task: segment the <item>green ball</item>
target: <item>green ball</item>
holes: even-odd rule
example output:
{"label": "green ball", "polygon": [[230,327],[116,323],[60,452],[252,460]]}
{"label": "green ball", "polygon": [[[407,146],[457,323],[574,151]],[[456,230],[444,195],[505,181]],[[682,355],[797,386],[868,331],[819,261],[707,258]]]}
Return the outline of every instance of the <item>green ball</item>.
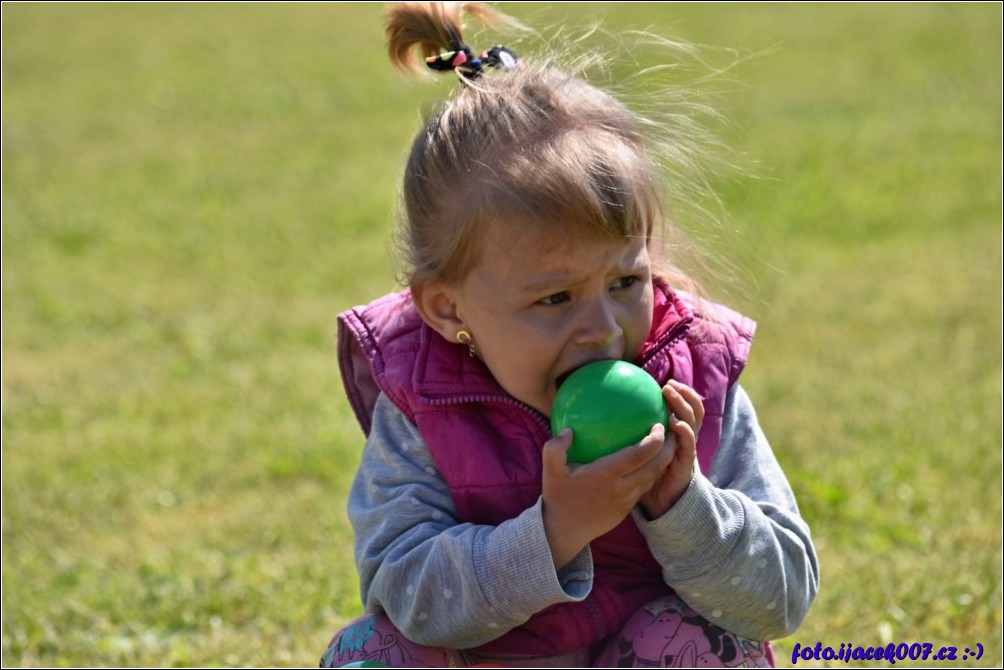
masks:
{"label": "green ball", "polygon": [[568,452],[568,462],[587,463],[641,441],[657,422],[667,426],[669,414],[660,386],[651,375],[633,364],[619,360],[604,360],[588,364],[577,370],[562,383],[552,405],[551,428],[555,436],[566,427],[573,429],[573,442]]}

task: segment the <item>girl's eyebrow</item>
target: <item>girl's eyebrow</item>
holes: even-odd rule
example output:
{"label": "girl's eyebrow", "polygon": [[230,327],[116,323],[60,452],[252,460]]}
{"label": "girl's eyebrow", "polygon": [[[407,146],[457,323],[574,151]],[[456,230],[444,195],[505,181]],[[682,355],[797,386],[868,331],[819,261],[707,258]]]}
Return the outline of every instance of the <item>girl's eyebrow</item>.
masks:
{"label": "girl's eyebrow", "polygon": [[521,286],[522,291],[528,293],[536,293],[545,291],[556,288],[562,288],[570,286],[576,283],[574,279],[568,274],[561,272],[552,272],[534,277]]}
{"label": "girl's eyebrow", "polygon": [[[589,272],[578,274],[570,271],[556,270],[554,271],[546,271],[542,274],[531,277],[519,288],[524,293],[538,293],[550,290],[571,288],[588,280]],[[626,273],[637,272],[649,266],[647,262],[635,256],[629,256],[618,261],[615,273]]]}

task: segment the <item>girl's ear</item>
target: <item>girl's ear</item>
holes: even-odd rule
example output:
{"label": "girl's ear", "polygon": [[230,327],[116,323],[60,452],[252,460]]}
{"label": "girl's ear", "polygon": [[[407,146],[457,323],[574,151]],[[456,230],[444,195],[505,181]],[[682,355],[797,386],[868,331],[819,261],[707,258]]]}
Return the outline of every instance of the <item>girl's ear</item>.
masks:
{"label": "girl's ear", "polygon": [[452,342],[456,340],[457,331],[466,330],[467,326],[460,316],[455,293],[450,286],[438,281],[434,281],[411,286],[411,291],[416,309],[426,324],[448,341]]}

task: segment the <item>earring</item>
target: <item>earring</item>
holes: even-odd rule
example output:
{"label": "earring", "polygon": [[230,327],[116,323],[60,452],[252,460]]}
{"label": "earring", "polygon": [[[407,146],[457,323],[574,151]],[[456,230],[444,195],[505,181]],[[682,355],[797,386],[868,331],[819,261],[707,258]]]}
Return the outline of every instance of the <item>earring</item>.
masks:
{"label": "earring", "polygon": [[456,335],[456,339],[459,343],[468,347],[469,356],[473,358],[475,355],[475,347],[473,343],[471,334],[465,330],[459,330]]}

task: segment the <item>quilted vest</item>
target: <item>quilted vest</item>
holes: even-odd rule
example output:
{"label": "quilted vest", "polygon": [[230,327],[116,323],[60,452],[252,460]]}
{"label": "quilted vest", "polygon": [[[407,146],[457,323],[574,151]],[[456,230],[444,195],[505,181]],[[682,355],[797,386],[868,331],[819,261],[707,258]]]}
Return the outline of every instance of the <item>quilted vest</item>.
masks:
{"label": "quilted vest", "polygon": [[[542,446],[551,436],[548,418],[505,393],[479,359],[468,356],[466,348],[444,340],[420,319],[407,290],[343,312],[338,321],[338,356],[346,393],[363,431],[369,435],[376,396],[382,391],[419,430],[451,492],[460,521],[497,526],[535,504],[541,495]],[[706,412],[698,438],[697,459],[702,472],[707,473],[719,443],[726,394],[745,366],[756,323],[725,307],[702,303],[703,309],[715,311],[711,319],[689,294],[673,291],[661,280],[656,278],[653,326],[637,362],[662,385],[672,378],[691,386],[703,397]],[[670,591],[640,532],[629,515],[618,527],[590,543],[594,567],[593,587],[584,601],[555,605],[536,614],[524,624],[479,648],[482,652],[554,655],[591,645],[620,630],[627,618],[644,604]]]}

